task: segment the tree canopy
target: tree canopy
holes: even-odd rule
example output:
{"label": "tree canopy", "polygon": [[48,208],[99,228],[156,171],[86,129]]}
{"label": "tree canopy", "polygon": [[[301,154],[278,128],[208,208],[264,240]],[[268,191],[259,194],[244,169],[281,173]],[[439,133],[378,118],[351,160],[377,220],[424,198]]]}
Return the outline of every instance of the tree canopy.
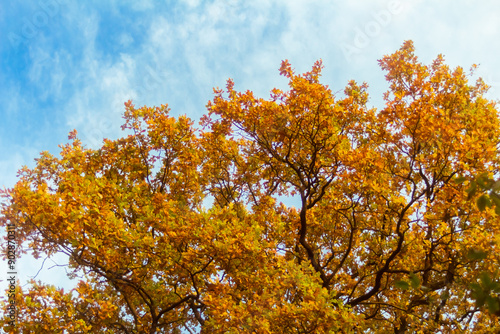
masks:
{"label": "tree canopy", "polygon": [[[24,333],[424,333],[497,332],[500,328],[495,294],[486,295],[480,303],[475,296],[491,274],[498,270],[500,224],[493,204],[477,206],[469,199],[474,176],[494,177],[499,168],[500,123],[495,103],[483,97],[488,87],[481,79],[469,84],[472,74],[459,67],[450,70],[441,54],[429,65],[422,64],[415,55],[413,43],[408,40],[398,51],[379,60],[389,86],[382,109],[368,107],[368,85],[350,81],[340,97],[320,82],[322,64],[318,60],[309,72],[298,75],[287,61],[283,61],[279,72],[289,80],[289,90],[272,89],[269,100],[257,97],[250,91],[237,92],[229,79],[225,89],[216,89],[198,128],[187,116],[170,117],[168,106],[136,108],[129,100],[124,115],[126,136],[116,140],[105,139],[100,149],[87,148],[72,131],[58,158],[44,151],[33,168],[21,168],[17,185],[3,192],[4,201],[0,224],[16,223],[19,243],[39,257],[63,253],[69,256],[70,277],[78,281],[75,289],[68,292],[38,281],[18,291],[18,331]],[[4,318],[4,330],[13,331]]]}

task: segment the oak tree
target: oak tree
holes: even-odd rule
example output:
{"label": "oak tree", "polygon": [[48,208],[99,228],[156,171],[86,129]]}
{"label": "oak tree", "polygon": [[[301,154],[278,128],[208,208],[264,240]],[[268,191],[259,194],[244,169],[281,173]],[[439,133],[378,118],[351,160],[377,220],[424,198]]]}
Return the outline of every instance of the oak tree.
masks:
{"label": "oak tree", "polygon": [[389,86],[382,109],[368,107],[368,85],[350,81],[340,97],[320,82],[322,63],[316,62],[311,71],[298,75],[285,60],[279,70],[289,81],[289,90],[272,89],[269,100],[257,97],[250,91],[237,92],[229,79],[225,89],[216,89],[198,128],[187,116],[171,117],[167,106],[137,108],[127,101],[123,128],[128,135],[116,140],[105,140],[99,149],[86,148],[73,131],[58,158],[44,151],[33,168],[22,168],[16,186],[5,191],[0,224],[16,223],[18,239],[37,257],[65,253],[69,258],[70,277],[79,282],[69,293],[38,281],[18,291],[18,318],[15,330],[3,319],[3,330],[36,333],[409,333],[498,332],[499,318],[474,298],[487,280],[480,273],[497,271],[500,223],[493,204],[477,208],[467,195],[474,174],[492,178],[499,167],[499,116],[494,102],[483,97],[488,87],[481,79],[469,84],[470,75],[460,67],[449,69],[441,55],[427,66],[416,58],[412,41],[405,42],[398,51],[379,60]]}

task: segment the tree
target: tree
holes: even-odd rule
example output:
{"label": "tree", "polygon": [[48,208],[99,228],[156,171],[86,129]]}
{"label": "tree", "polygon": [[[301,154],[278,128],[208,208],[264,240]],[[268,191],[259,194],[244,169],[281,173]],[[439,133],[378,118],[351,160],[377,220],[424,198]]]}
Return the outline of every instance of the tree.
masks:
{"label": "tree", "polygon": [[[319,81],[322,65],[317,61],[310,72],[298,75],[285,60],[279,72],[289,79],[289,91],[272,90],[269,100],[255,97],[252,92],[237,92],[229,79],[225,90],[217,89],[198,130],[187,117],[170,118],[168,106],[136,108],[130,101],[126,105],[124,129],[131,134],[118,140],[105,140],[100,150],[88,149],[71,133],[72,143],[63,146],[59,158],[43,152],[34,169],[22,168],[16,187],[5,191],[1,224],[15,223],[20,237],[36,255],[68,254],[72,277],[80,280],[74,291],[68,293],[35,281],[28,291],[18,290],[19,329],[23,332],[191,333],[425,333],[500,330],[498,317],[477,305],[470,287],[481,272],[493,272],[499,222],[492,207],[478,208],[466,197],[470,181],[455,182],[460,176],[491,175],[499,166],[499,117],[494,103],[482,97],[488,87],[480,79],[472,86],[462,68],[450,70],[440,55],[429,66],[418,62],[412,42],[408,41],[398,51],[379,60],[389,85],[384,109],[368,108],[367,85],[350,81],[340,99]],[[486,254],[486,259],[470,257],[470,249]],[[299,205],[283,205],[284,198],[290,198]]]}
{"label": "tree", "polygon": [[[498,268],[500,268],[500,257],[496,254],[492,254],[495,258],[494,266],[495,272],[487,271],[480,272],[477,282],[471,283],[470,287],[472,291],[472,295],[478,307],[486,307],[489,312],[500,317],[500,280],[498,276]],[[496,180],[486,173],[473,178],[469,178],[470,187],[467,190],[469,200],[477,196],[476,203],[479,210],[483,211],[488,207],[494,207],[496,215],[500,215],[500,195],[499,191],[500,185],[500,180]],[[470,259],[481,260],[488,258],[487,252],[471,248],[469,255]],[[468,179],[462,176],[456,179],[456,183],[462,183]],[[500,235],[496,235],[495,243],[500,243]]]}

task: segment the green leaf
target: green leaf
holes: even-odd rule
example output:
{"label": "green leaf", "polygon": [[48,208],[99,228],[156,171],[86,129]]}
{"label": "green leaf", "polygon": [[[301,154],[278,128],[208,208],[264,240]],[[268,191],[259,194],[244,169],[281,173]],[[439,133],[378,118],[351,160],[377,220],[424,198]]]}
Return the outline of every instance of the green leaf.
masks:
{"label": "green leaf", "polygon": [[483,251],[475,249],[476,248],[473,248],[469,249],[467,256],[469,259],[476,260],[482,260],[486,258],[487,257],[487,253]]}
{"label": "green leaf", "polygon": [[482,188],[485,189],[489,188],[491,185],[491,183],[487,172],[480,174],[476,179],[477,184]]}
{"label": "green leaf", "polygon": [[491,188],[493,190],[499,190],[500,188],[500,180],[498,180],[494,182]]}
{"label": "green leaf", "polygon": [[480,280],[483,286],[489,290],[490,290],[493,284],[493,283],[492,279],[488,273],[484,272],[482,272],[480,276]]}
{"label": "green leaf", "polygon": [[457,184],[462,184],[465,180],[466,182],[467,178],[463,176],[461,176],[456,178],[455,177],[454,182]]}
{"label": "green leaf", "polygon": [[483,289],[481,287],[478,283],[471,283],[469,286],[471,290],[472,294],[472,297],[477,300],[481,295],[483,293]]}
{"label": "green leaf", "polygon": [[478,307],[482,307],[484,304],[487,297],[487,295],[484,291],[480,290],[476,291],[473,291],[472,296],[475,300],[475,305]]}
{"label": "green leaf", "polygon": [[490,195],[490,199],[493,200],[493,204],[496,206],[500,206],[500,198],[498,194],[494,192],[491,192]]}
{"label": "green leaf", "polygon": [[490,295],[488,295],[485,301],[489,312],[491,313],[495,313],[500,310],[500,304],[498,299]]}
{"label": "green leaf", "polygon": [[477,190],[477,183],[473,181],[472,181],[469,188],[466,191],[468,195],[468,200],[470,200],[475,194]]}
{"label": "green leaf", "polygon": [[407,282],[402,280],[395,282],[395,286],[398,288],[405,290],[408,290],[410,286],[411,285]]}
{"label": "green leaf", "polygon": [[482,194],[477,200],[477,207],[478,207],[480,211],[484,211],[486,207],[491,207],[491,203],[489,199],[486,195]]}
{"label": "green leaf", "polygon": [[450,296],[449,292],[445,290],[445,291],[442,292],[440,296],[441,300],[448,300]]}
{"label": "green leaf", "polygon": [[412,288],[416,289],[417,288],[420,286],[420,281],[419,277],[416,274],[412,273],[411,272],[409,279],[410,277],[410,281]]}

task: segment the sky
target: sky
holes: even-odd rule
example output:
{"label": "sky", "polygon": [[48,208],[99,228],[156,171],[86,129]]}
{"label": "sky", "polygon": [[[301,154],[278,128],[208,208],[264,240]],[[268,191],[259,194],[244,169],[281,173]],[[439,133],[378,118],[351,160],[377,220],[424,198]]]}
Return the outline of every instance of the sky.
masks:
{"label": "sky", "polygon": [[[217,1],[187,0],[183,1],[123,0],[70,1],[65,0],[0,1],[0,187],[11,187],[15,184],[17,171],[23,164],[33,168],[35,159],[42,150],[58,155],[58,145],[68,142],[67,134],[75,128],[86,147],[97,148],[104,138],[117,138],[121,136],[123,103],[131,98],[136,106],[168,104],[173,116],[185,114],[197,122],[206,111],[205,105],[213,96],[213,87],[224,87],[227,79],[232,77],[238,90],[252,90],[258,96],[267,98],[272,87],[286,88],[286,79],[278,75],[281,60],[288,59],[298,73],[309,71],[316,60],[322,59],[324,67],[321,81],[329,86],[333,92],[341,92],[350,79],[368,83],[370,96],[369,104],[379,108],[383,107],[382,95],[388,88],[377,60],[396,51],[407,40],[414,40],[417,56],[427,65],[441,53],[451,67],[461,66],[468,70],[474,63],[479,65],[477,72],[491,88],[487,96],[494,100],[500,100],[500,2],[493,0],[474,1],[470,0],[289,0]],[[67,288],[72,287],[65,277],[64,267],[52,267],[65,261],[63,257],[47,261],[41,271],[41,262],[26,256],[18,261],[18,275],[22,283],[40,272],[36,278],[48,283]],[[5,287],[6,263],[1,261],[0,288]]]}

